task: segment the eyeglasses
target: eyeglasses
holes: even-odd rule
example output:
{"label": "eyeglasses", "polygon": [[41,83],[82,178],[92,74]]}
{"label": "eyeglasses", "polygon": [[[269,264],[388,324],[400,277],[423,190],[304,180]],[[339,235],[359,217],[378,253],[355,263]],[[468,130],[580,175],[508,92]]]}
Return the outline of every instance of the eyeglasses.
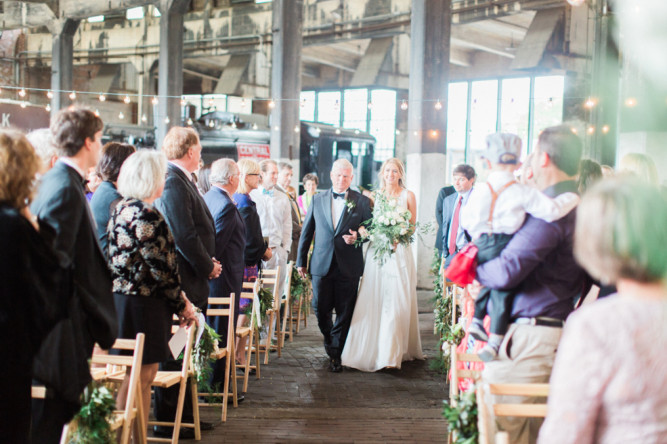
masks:
{"label": "eyeglasses", "polygon": [[261,174],[257,173],[250,173],[246,174],[246,176],[258,176]]}

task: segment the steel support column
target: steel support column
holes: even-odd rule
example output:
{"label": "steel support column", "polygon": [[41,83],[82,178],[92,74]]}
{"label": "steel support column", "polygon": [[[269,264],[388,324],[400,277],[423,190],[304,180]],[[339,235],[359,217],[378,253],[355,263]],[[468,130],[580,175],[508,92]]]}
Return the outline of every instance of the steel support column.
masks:
{"label": "steel support column", "polygon": [[48,26],[50,32],[52,36],[52,55],[51,78],[51,88],[53,91],[53,96],[51,100],[51,114],[52,116],[62,108],[69,106],[71,101],[68,96],[69,91],[73,90],[73,37],[79,25],[80,20],[64,19],[58,19],[51,22]]}

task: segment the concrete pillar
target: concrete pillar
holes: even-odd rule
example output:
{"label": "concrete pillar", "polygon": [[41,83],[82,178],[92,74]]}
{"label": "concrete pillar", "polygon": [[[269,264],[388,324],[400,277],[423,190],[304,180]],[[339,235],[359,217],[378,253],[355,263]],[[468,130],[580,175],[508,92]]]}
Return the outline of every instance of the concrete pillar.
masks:
{"label": "concrete pillar", "polygon": [[[451,20],[451,0],[412,0],[409,92],[407,162],[407,186],[415,193],[417,201],[417,220],[422,223],[434,221],[435,203],[440,188],[445,185],[446,157],[446,126],[447,94],[449,75]],[[418,287],[431,288],[433,278],[429,273],[435,241],[435,232],[421,238],[414,245],[418,277]]]}
{"label": "concrete pillar", "polygon": [[299,159],[299,152],[300,134],[296,130],[300,131],[299,106],[301,87],[301,62],[303,15],[303,0],[275,0],[273,4],[273,39],[271,85],[271,95],[276,107],[271,111],[271,157],[275,159]]}
{"label": "concrete pillar", "polygon": [[73,90],[72,77],[73,79],[73,37],[79,25],[80,20],[64,19],[58,19],[52,21],[48,26],[50,32],[52,36],[52,56],[51,79],[51,88],[54,92],[51,101],[51,116],[55,115],[60,109],[68,106],[71,102],[68,96],[69,91]]}
{"label": "concrete pillar", "polygon": [[158,96],[157,114],[154,121],[156,128],[156,146],[160,147],[166,134],[171,127],[180,125],[180,100],[183,90],[183,50],[184,28],[184,15],[187,10],[189,0],[160,0],[157,5],[161,14],[160,21],[160,37],[158,87]]}

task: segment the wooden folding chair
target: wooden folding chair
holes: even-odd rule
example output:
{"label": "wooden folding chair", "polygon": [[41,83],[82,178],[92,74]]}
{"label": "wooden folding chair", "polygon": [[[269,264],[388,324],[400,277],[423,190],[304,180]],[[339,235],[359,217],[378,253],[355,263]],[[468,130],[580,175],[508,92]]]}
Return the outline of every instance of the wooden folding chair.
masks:
{"label": "wooden folding chair", "polygon": [[[181,427],[194,428],[195,432],[195,439],[200,441],[201,435],[199,415],[197,382],[191,360],[192,353],[194,346],[195,336],[197,328],[193,323],[187,330],[187,338],[185,348],[183,354],[183,364],[180,371],[158,371],[152,385],[153,387],[168,388],[179,384],[179,393],[175,418],[173,422],[167,421],[149,421],[148,425],[166,426],[173,427],[173,434],[171,439],[165,438],[149,437],[147,441],[178,443],[180,431]],[[187,384],[190,384],[192,394],[193,416],[193,423],[182,423],[182,416]],[[173,325],[171,331],[175,333],[179,329],[178,325]]]}
{"label": "wooden folding chair", "polygon": [[292,309],[291,307],[292,303],[291,290],[292,278],[293,262],[288,262],[287,268],[284,292],[281,296],[281,306],[283,311],[282,322],[282,327],[279,331],[280,348],[283,348],[285,344],[285,338],[289,335],[289,342],[293,342],[293,322]]}
{"label": "wooden folding chair", "polygon": [[114,412],[114,419],[111,424],[111,430],[121,429],[119,444],[127,444],[130,440],[130,430],[133,423],[135,431],[135,442],[146,443],[146,426],[144,419],[140,377],[145,337],[144,333],[138,333],[135,339],[117,339],[110,349],[129,351],[133,352],[132,356],[105,354],[107,353],[93,354],[91,361],[91,365],[105,365],[107,368],[93,368],[91,372],[95,380],[121,383],[130,368],[128,391],[124,410],[118,410]]}
{"label": "wooden folding chair", "polygon": [[[485,397],[486,390],[492,395],[507,396],[530,397],[548,397],[549,389],[549,384],[545,383],[536,383],[514,384],[506,383],[508,384],[478,384],[476,390],[476,395],[478,406],[478,424],[480,440],[479,444],[491,444],[495,441],[496,444],[509,443],[509,436],[507,432],[501,431],[496,432],[494,441],[491,440],[495,428],[492,423]],[[547,413],[547,403],[541,403],[529,404],[521,403],[495,403],[491,405],[495,417],[503,416],[512,417],[545,418]]]}
{"label": "wooden folding chair", "polygon": [[[252,291],[243,291],[240,296],[240,299],[251,300],[251,306],[252,308],[248,326],[242,326],[240,325],[236,327],[236,338],[247,338],[246,347],[246,360],[245,364],[236,364],[235,369],[244,369],[244,375],[243,392],[247,391],[249,376],[249,370],[255,369],[256,378],[260,380],[260,356],[259,331],[256,320],[259,309],[256,305],[256,297],[259,286],[259,281],[253,282],[243,282],[243,289]],[[253,353],[255,357],[254,365],[250,364]]]}
{"label": "wooden folding chair", "polygon": [[[235,332],[234,322],[235,302],[236,298],[234,293],[230,293],[230,297],[209,297],[208,301],[209,307],[205,315],[210,318],[217,317],[228,317],[227,336],[227,342],[225,347],[221,348],[214,358],[219,359],[226,358],[225,365],[225,376],[223,393],[202,393],[201,396],[208,397],[222,397],[222,421],[226,422],[228,400],[230,395],[229,390],[231,374],[232,386],[233,406],[238,408],[237,378],[235,368],[235,348],[235,341],[236,337]],[[205,406],[216,406],[221,403],[199,403]]]}
{"label": "wooden folding chair", "polygon": [[459,384],[460,380],[468,378],[477,381],[481,376],[481,371],[475,370],[470,368],[459,369],[458,363],[467,363],[469,368],[470,363],[482,362],[480,358],[475,354],[463,353],[458,353],[456,350],[456,345],[450,345],[450,369],[451,373],[450,388],[450,405],[455,405],[457,396],[459,395]]}
{"label": "wooden folding chair", "polygon": [[266,344],[260,344],[260,347],[264,350],[265,354],[264,364],[268,365],[271,348],[277,350],[278,357],[281,357],[282,347],[279,334],[275,345],[271,344],[272,338],[274,331],[274,322],[275,324],[275,331],[280,332],[281,321],[280,314],[280,304],[281,298],[279,294],[279,289],[280,265],[273,269],[266,269],[262,270],[261,275],[262,287],[269,287],[272,289],[273,299],[272,308],[266,311],[269,316],[268,321]]}

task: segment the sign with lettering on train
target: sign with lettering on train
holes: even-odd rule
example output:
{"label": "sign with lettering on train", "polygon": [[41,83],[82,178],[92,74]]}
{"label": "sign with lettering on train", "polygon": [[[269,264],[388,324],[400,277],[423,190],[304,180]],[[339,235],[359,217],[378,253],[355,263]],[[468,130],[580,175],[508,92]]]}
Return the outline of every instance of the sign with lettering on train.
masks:
{"label": "sign with lettering on train", "polygon": [[262,160],[263,159],[270,159],[270,145],[266,144],[242,143],[237,143],[236,145],[239,159],[244,158],[250,158]]}
{"label": "sign with lettering on train", "polygon": [[11,102],[0,102],[0,128],[13,128],[22,130],[26,132],[41,128],[48,128],[50,124],[50,113],[42,106],[27,105],[24,107],[13,101]]}

